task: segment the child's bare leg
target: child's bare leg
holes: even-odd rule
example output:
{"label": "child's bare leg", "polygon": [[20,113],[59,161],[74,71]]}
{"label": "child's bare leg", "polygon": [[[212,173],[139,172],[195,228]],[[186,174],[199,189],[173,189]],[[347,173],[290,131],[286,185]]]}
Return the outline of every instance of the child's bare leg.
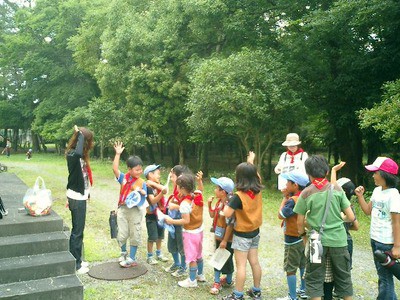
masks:
{"label": "child's bare leg", "polygon": [[253,280],[254,287],[259,288],[260,288],[261,278],[262,272],[258,257],[258,249],[250,249],[248,253],[248,258],[251,268],[252,268]]}
{"label": "child's bare leg", "polygon": [[236,274],[236,278],[235,289],[240,292],[243,292],[246,275],[246,265],[248,256],[248,252],[247,251],[245,252],[234,249],[234,253],[236,264],[237,271]]}
{"label": "child's bare leg", "polygon": [[147,252],[149,253],[153,253],[153,246],[154,242],[150,241],[152,242],[148,241],[147,246]]}
{"label": "child's bare leg", "polygon": [[162,240],[161,239],[157,239],[156,244],[156,250],[160,250],[159,251],[161,250]]}

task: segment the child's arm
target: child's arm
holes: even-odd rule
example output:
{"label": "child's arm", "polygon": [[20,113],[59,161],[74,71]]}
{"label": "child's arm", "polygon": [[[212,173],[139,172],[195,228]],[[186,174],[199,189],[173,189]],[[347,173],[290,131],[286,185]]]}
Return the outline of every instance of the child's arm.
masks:
{"label": "child's arm", "polygon": [[159,183],[155,182],[151,180],[147,180],[146,183],[149,186],[154,189],[156,189],[161,190],[163,194],[165,194],[167,190],[166,187]]}
{"label": "child's arm", "polygon": [[219,248],[221,248],[225,249],[227,245],[228,240],[231,235],[233,231],[233,225],[230,225],[226,227],[225,233],[223,238],[219,246]]}
{"label": "child's arm", "polygon": [[113,171],[116,178],[118,178],[120,173],[119,168],[120,156],[121,154],[124,150],[123,143],[118,141],[114,143],[115,155],[113,163]]}
{"label": "child's arm", "polygon": [[247,158],[247,162],[254,165],[255,155],[256,154],[252,151],[249,151]]}
{"label": "child's arm", "polygon": [[338,171],[347,163],[342,161],[343,162],[341,162],[337,165],[333,166],[331,172],[331,176],[330,180],[332,184],[336,183],[337,179],[337,171]]}
{"label": "child's arm", "polygon": [[234,209],[227,205],[225,205],[223,212],[225,217],[228,218],[230,218],[234,213]]}
{"label": "child's arm", "polygon": [[197,189],[201,191],[202,193],[204,189],[202,178],[203,176],[203,172],[202,171],[198,171],[196,174],[197,185],[198,187]]}
{"label": "child's arm", "polygon": [[346,223],[347,222],[351,223],[355,221],[356,221],[356,220],[353,210],[352,211],[351,206],[350,206],[346,208],[343,212],[345,215],[343,219],[344,219]]}
{"label": "child's arm", "polygon": [[216,208],[212,209],[212,203],[214,199],[214,197],[209,197],[207,203],[208,203],[208,207],[209,215],[211,218],[214,218],[215,214],[215,209]]}
{"label": "child's arm", "polygon": [[278,214],[278,218],[281,219],[285,219],[290,217],[294,215],[295,214],[293,210],[295,205],[294,199],[290,198],[287,200],[284,198],[282,201],[282,203]]}
{"label": "child's arm", "polygon": [[372,209],[372,203],[371,201],[367,203],[365,200],[364,195],[365,190],[363,186],[360,186],[355,189],[355,193],[357,197],[361,208],[366,215],[371,215]]}
{"label": "child's arm", "polygon": [[168,206],[169,209],[172,210],[179,210],[180,206],[178,204],[170,202]]}
{"label": "child's arm", "polygon": [[167,216],[165,217],[165,221],[167,224],[178,225],[184,225],[189,223],[190,221],[190,214],[186,213],[188,214],[182,214],[182,218],[180,219],[172,219],[171,217]]}
{"label": "child's arm", "polygon": [[297,214],[297,227],[299,236],[305,236],[305,216],[300,214]]}
{"label": "child's arm", "polygon": [[393,230],[394,244],[392,250],[392,254],[395,259],[400,258],[400,214],[398,213],[391,213],[392,225]]}

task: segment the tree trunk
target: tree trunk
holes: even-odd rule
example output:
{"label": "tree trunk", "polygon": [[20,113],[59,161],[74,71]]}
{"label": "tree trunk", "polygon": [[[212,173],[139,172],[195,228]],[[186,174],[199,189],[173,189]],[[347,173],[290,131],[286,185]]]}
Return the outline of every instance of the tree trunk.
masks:
{"label": "tree trunk", "polygon": [[184,151],[184,147],[182,143],[181,142],[178,146],[178,150],[179,162],[180,165],[184,165],[185,163]]}
{"label": "tree trunk", "polygon": [[209,172],[208,165],[208,160],[209,144],[207,143],[201,143],[199,146],[199,171],[200,169],[203,173],[203,177],[208,177]]}
{"label": "tree trunk", "polygon": [[347,162],[345,166],[341,171],[341,177],[347,177],[353,181],[357,185],[362,183],[363,181],[362,154],[363,154],[361,133],[358,127],[354,123],[354,126],[348,126],[345,128],[341,128],[336,131],[337,141],[341,141],[337,145],[338,153],[343,161]]}

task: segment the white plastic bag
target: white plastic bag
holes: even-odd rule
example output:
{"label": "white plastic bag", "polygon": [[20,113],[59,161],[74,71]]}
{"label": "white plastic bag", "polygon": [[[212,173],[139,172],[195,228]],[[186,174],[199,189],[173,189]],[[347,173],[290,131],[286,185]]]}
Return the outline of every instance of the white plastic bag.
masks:
{"label": "white plastic bag", "polygon": [[221,270],[224,265],[229,258],[231,254],[229,251],[223,248],[217,248],[210,260],[209,263],[212,267],[218,270]]}
{"label": "white plastic bag", "polygon": [[25,194],[23,200],[23,204],[28,214],[35,216],[41,216],[50,214],[51,207],[52,203],[52,198],[50,190],[46,188],[44,181],[42,177],[38,176],[34,185],[33,188],[29,188]]}

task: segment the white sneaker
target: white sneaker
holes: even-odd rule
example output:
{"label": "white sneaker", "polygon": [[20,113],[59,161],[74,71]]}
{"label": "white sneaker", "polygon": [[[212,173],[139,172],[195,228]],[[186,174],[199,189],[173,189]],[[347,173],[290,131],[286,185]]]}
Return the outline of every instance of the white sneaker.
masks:
{"label": "white sneaker", "polygon": [[162,255],[160,255],[156,257],[157,260],[163,262],[167,262],[170,260]]}
{"label": "white sneaker", "polygon": [[185,288],[194,288],[198,286],[197,284],[197,280],[191,281],[190,278],[188,278],[186,279],[178,282],[178,284],[179,286]]}
{"label": "white sneaker", "polygon": [[119,258],[118,259],[119,262],[122,262],[126,260],[127,256],[127,252],[121,252],[121,254]]}
{"label": "white sneaker", "polygon": [[276,300],[295,300],[297,299],[292,299],[288,294],[286,297],[276,298]]}
{"label": "white sneaker", "polygon": [[87,267],[85,268],[89,267],[89,263],[85,261],[82,261],[81,263],[81,267]]}
{"label": "white sneaker", "polygon": [[148,258],[147,259],[147,263],[151,265],[159,264],[158,263],[158,261],[152,256]]}
{"label": "white sneaker", "polygon": [[82,267],[75,272],[78,274],[85,274],[89,272],[89,268],[87,267],[80,266]]}
{"label": "white sneaker", "polygon": [[196,278],[197,281],[200,282],[206,282],[206,279],[204,274],[198,274]]}

